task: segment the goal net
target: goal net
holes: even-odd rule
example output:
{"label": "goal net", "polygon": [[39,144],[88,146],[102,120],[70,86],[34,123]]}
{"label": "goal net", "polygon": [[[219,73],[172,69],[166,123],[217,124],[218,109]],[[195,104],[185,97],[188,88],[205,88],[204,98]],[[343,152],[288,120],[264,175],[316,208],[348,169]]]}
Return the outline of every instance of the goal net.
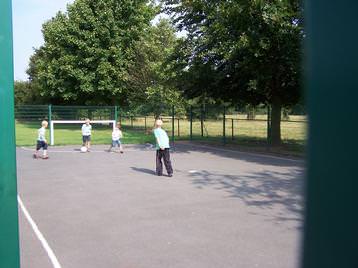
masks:
{"label": "goal net", "polygon": [[[85,122],[85,120],[51,120],[50,125],[50,144],[53,145],[55,144],[55,124],[84,124]],[[114,129],[116,124],[116,121],[114,120],[91,120],[90,123],[93,124],[112,125],[113,130]]]}

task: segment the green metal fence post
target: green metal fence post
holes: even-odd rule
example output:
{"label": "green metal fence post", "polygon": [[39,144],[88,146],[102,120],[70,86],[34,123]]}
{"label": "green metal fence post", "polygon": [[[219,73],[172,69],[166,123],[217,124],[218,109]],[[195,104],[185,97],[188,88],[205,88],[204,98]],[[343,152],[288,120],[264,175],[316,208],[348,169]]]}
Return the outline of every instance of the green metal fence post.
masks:
{"label": "green metal fence post", "polygon": [[190,106],[190,140],[194,139],[193,138],[193,119],[192,106]]}
{"label": "green metal fence post", "polygon": [[0,3],[1,16],[0,17],[0,149],[0,241],[0,267],[8,267],[15,268],[20,267],[19,246],[18,221],[17,187],[16,176],[16,161],[15,138],[14,98],[13,66],[12,21],[12,13],[11,0],[2,0]]}
{"label": "green metal fence post", "polygon": [[[52,116],[52,106],[50,103],[48,106],[48,120],[49,126],[51,126]],[[52,138],[51,127],[49,127],[50,143],[51,144],[53,144]]]}
{"label": "green metal fence post", "polygon": [[271,108],[269,104],[267,106],[267,144],[270,145],[271,145]]}
{"label": "green metal fence post", "polygon": [[175,131],[175,108],[173,104],[172,109],[172,142],[174,145],[175,137],[174,139]]}
{"label": "green metal fence post", "polygon": [[147,133],[147,119],[146,115],[144,119],[145,127],[145,133]]}
{"label": "green metal fence post", "polygon": [[232,136],[232,140],[234,140],[234,119],[231,119],[231,123],[232,133],[231,132]]}
{"label": "green metal fence post", "polygon": [[224,105],[223,110],[223,143],[225,146],[226,142],[226,108]]}
{"label": "green metal fence post", "polygon": [[117,124],[118,118],[118,106],[114,106],[114,119],[116,122]]}
{"label": "green metal fence post", "polygon": [[202,106],[201,111],[201,137],[205,136],[202,134],[204,134],[203,121],[203,115],[204,117],[203,113],[204,111],[202,110],[204,110]]}
{"label": "green metal fence post", "polygon": [[178,127],[177,132],[177,136],[180,137],[180,118],[178,118],[177,121],[177,129]]}

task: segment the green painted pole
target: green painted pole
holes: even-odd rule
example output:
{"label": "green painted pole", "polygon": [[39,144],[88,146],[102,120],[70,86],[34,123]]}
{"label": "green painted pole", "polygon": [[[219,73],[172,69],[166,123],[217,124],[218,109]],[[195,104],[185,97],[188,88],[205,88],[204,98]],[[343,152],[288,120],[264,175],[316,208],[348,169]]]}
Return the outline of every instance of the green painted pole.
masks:
{"label": "green painted pole", "polygon": [[174,134],[175,136],[175,108],[173,104],[172,109],[172,143],[174,144],[175,139]]}
{"label": "green painted pole", "polygon": [[204,113],[203,115],[204,111],[202,107],[201,112],[201,119],[200,117],[201,123],[201,136],[202,138],[204,134],[203,123],[204,120],[203,119]]}
{"label": "green painted pole", "polygon": [[146,115],[144,119],[145,129],[145,134],[147,134],[147,119]]}
{"label": "green painted pole", "polygon": [[269,104],[268,103],[267,110],[267,144],[270,145],[271,143],[271,108]]}
{"label": "green painted pole", "polygon": [[190,140],[194,139],[193,138],[193,117],[192,106],[190,106]]}
{"label": "green painted pole", "polygon": [[224,105],[223,110],[223,143],[225,146],[226,142],[226,108]]}
{"label": "green painted pole", "polygon": [[15,268],[20,267],[19,248],[18,219],[17,193],[16,170],[15,132],[13,78],[13,59],[12,36],[12,13],[11,0],[2,0],[0,3],[1,16],[0,17],[0,149],[0,241],[0,267],[9,268]]}
{"label": "green painted pole", "polygon": [[115,106],[114,109],[114,119],[116,122],[117,124],[118,118],[118,106]]}
{"label": "green painted pole", "polygon": [[305,223],[303,259],[302,268],[333,268],[337,267],[352,268],[358,268],[358,176],[357,163],[358,141],[357,135],[358,131],[357,119],[358,115],[358,81],[357,77],[358,47],[358,18],[357,14],[358,6],[358,1],[354,0],[328,1],[322,0],[306,0],[306,40],[306,51],[305,60],[307,100],[309,115],[308,170],[307,169]]}
{"label": "green painted pole", "polygon": [[[52,106],[50,103],[48,106],[48,121],[50,127],[51,125],[52,115]],[[50,140],[50,144],[52,144],[53,140],[52,142],[51,136],[52,138],[51,131],[51,127],[49,129]]]}
{"label": "green painted pole", "polygon": [[234,119],[231,119],[231,131],[232,129],[231,134],[231,139],[234,140]]}

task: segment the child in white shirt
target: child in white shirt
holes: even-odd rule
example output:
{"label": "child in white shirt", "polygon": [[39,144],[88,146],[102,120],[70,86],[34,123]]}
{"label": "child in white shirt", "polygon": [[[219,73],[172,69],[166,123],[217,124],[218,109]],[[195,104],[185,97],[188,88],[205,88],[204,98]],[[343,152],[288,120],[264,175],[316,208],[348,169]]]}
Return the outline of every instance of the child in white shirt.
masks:
{"label": "child in white shirt", "polygon": [[35,159],[39,158],[38,153],[41,148],[43,149],[43,154],[42,159],[48,159],[47,151],[48,147],[47,141],[45,137],[46,133],[46,129],[48,125],[48,122],[44,120],[44,121],[41,122],[41,126],[43,126],[39,129],[38,130],[38,136],[37,141],[36,150],[33,156]]}
{"label": "child in white shirt", "polygon": [[82,125],[82,136],[83,146],[85,146],[86,147],[88,152],[89,152],[91,139],[91,134],[92,126],[90,125],[90,121],[91,120],[87,119],[85,120],[85,124]]}
{"label": "child in white shirt", "polygon": [[112,133],[112,143],[109,149],[108,148],[108,152],[111,152],[112,148],[118,146],[120,150],[120,153],[123,153],[123,150],[121,140],[120,140],[123,136],[122,132],[120,128],[121,128],[120,123],[117,123],[117,124]]}

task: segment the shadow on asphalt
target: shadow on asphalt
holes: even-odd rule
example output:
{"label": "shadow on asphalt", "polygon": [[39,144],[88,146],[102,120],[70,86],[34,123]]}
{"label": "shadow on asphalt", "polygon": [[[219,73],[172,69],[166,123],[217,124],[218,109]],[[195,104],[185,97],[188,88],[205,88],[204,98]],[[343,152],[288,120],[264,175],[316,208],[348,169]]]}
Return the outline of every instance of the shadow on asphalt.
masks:
{"label": "shadow on asphalt", "polygon": [[130,168],[133,169],[135,171],[148,174],[152,175],[156,175],[155,171],[148,169],[144,168],[132,167]]}
{"label": "shadow on asphalt", "polygon": [[200,189],[208,187],[218,190],[224,191],[230,194],[230,197],[239,198],[248,206],[258,207],[262,209],[271,210],[280,208],[284,208],[288,213],[279,213],[275,218],[276,222],[289,221],[294,221],[302,223],[303,219],[303,171],[297,168],[290,172],[275,172],[271,171],[261,172],[256,172],[249,175],[231,175],[209,172],[205,170],[198,171],[190,175],[193,185]]}
{"label": "shadow on asphalt", "polygon": [[178,154],[189,153],[193,152],[208,153],[221,157],[235,159],[263,165],[278,166],[282,167],[299,166],[303,167],[305,163],[303,159],[297,159],[286,157],[279,157],[272,155],[256,153],[256,152],[252,153],[248,152],[231,150],[229,146],[216,147],[212,146],[203,145],[187,142],[189,143],[176,143],[174,148],[174,152]]}

